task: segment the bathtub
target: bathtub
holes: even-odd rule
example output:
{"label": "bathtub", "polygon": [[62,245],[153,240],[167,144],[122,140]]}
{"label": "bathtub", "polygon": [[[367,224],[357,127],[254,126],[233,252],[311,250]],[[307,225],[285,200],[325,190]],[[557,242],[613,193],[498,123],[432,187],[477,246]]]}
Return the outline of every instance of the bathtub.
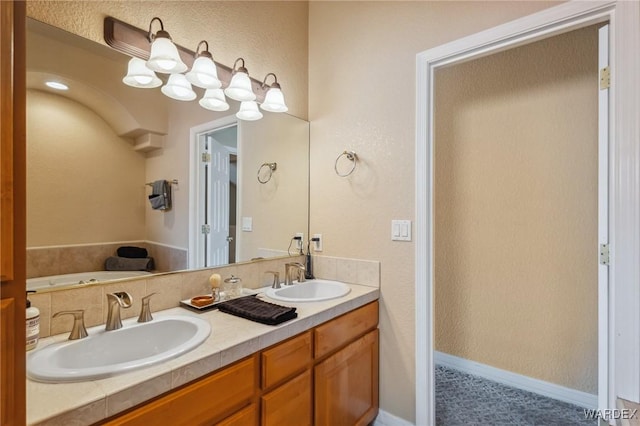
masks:
{"label": "bathtub", "polygon": [[75,284],[87,284],[113,280],[129,278],[151,274],[149,272],[141,271],[97,271],[95,272],[88,272],[49,276],[31,278],[27,279],[27,290],[38,290],[54,288],[56,286],[63,286]]}

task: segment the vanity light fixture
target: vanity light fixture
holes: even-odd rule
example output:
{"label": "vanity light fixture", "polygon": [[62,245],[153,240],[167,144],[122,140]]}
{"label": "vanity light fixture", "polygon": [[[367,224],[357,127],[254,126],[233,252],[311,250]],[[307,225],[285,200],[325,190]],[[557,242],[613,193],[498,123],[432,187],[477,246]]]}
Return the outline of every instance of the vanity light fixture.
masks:
{"label": "vanity light fixture", "polygon": [[44,83],[47,87],[58,90],[65,91],[69,89],[69,87],[65,84],[59,82],[53,81],[48,81]]}
{"label": "vanity light fixture", "polygon": [[[256,96],[252,89],[251,82],[249,78],[248,71],[245,67],[245,63],[243,58],[238,58],[235,62],[233,67],[231,80],[229,86],[224,91],[226,95],[232,99],[239,101],[255,101]],[[239,61],[242,61],[242,65],[236,69]]]}
{"label": "vanity light fixture", "polygon": [[281,87],[277,80],[277,76],[273,73],[268,73],[265,77],[262,84],[262,89],[267,88],[266,81],[269,76],[273,76],[275,81],[271,85],[265,96],[265,98],[263,102],[260,106],[263,110],[271,112],[285,112],[289,110],[285,103],[283,94],[281,90]]}
{"label": "vanity light fixture", "polygon": [[261,119],[264,115],[259,111],[257,103],[254,101],[242,101],[239,111],[236,114],[236,118],[247,121],[253,121]]}
{"label": "vanity light fixture", "polygon": [[[151,50],[149,59],[146,63],[147,67],[154,71],[171,74],[177,73],[181,73],[187,70],[187,65],[182,62],[176,46],[174,45],[168,32],[164,30],[163,24],[159,17],[154,17],[150,22],[148,34],[148,39],[151,44]],[[154,35],[152,32],[152,23],[157,20],[162,28]]]}
{"label": "vanity light fixture", "polygon": [[130,86],[140,88],[154,88],[160,86],[163,82],[156,76],[155,72],[147,67],[144,60],[134,57],[129,61],[127,74],[123,79],[124,83]]}
{"label": "vanity light fixture", "polygon": [[[232,68],[214,61],[210,52],[208,42],[204,40],[199,43],[195,52],[173,43],[160,18],[154,17],[150,22],[148,31],[107,16],[104,20],[104,38],[107,45],[134,58],[129,63],[127,76],[123,79],[124,83],[134,87],[157,87],[164,82],[154,72],[170,74],[167,82],[161,89],[162,93],[174,99],[185,101],[190,101],[197,97],[191,85],[206,89],[203,97],[198,102],[204,108],[215,111],[227,111],[230,107],[225,96],[241,102],[241,107],[236,116],[243,120],[257,120],[264,117],[257,104],[262,102],[261,109],[270,112],[284,112],[288,110],[280,86],[274,73],[269,73],[262,82],[250,77],[243,58],[238,58]],[[161,29],[154,35],[151,28],[157,20]],[[270,85],[265,84],[270,75],[275,81]],[[187,71],[190,65],[191,69],[186,75],[182,73]],[[228,86],[223,91],[222,86]]]}
{"label": "vanity light fixture", "polygon": [[[195,86],[206,89],[219,89],[222,85],[217,74],[217,70],[213,60],[212,54],[208,51],[209,47],[207,41],[203,40],[198,45],[196,49],[196,57],[191,70],[185,75],[188,81]],[[202,44],[205,44],[205,50],[198,52]]]}
{"label": "vanity light fixture", "polygon": [[190,101],[196,99],[196,94],[193,90],[191,85],[183,74],[171,74],[166,84],[161,89],[162,93],[171,98],[182,101]]}
{"label": "vanity light fixture", "polygon": [[207,89],[203,97],[199,100],[199,104],[204,108],[214,111],[227,111],[230,107],[226,101],[224,93],[222,89],[218,88],[219,89]]}

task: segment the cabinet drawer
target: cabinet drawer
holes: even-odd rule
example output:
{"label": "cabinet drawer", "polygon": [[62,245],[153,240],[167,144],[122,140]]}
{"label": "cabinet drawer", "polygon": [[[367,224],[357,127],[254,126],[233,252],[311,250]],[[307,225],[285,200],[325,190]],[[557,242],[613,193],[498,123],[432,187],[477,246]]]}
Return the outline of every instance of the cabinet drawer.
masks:
{"label": "cabinet drawer", "polygon": [[258,425],[258,413],[257,404],[254,403],[231,416],[216,424],[216,426],[254,426]]}
{"label": "cabinet drawer", "polygon": [[315,350],[315,358],[321,357],[348,343],[368,331],[376,327],[378,323],[378,301],[376,301],[328,322],[317,327],[314,332]]}
{"label": "cabinet drawer", "polygon": [[302,374],[263,396],[262,399],[262,405],[261,426],[280,426],[285,425],[310,426],[312,419],[312,394],[311,371],[307,370]]}
{"label": "cabinet drawer", "polygon": [[289,377],[291,377],[304,369],[309,365],[312,358],[311,339],[311,333],[310,331],[262,352],[262,377],[261,381],[262,389],[266,389]]}
{"label": "cabinet drawer", "polygon": [[142,426],[155,425],[189,426],[202,425],[209,425],[216,421],[221,420],[228,415],[250,403],[255,391],[257,368],[257,358],[253,356],[195,383],[182,388],[106,423],[110,425],[138,425]]}

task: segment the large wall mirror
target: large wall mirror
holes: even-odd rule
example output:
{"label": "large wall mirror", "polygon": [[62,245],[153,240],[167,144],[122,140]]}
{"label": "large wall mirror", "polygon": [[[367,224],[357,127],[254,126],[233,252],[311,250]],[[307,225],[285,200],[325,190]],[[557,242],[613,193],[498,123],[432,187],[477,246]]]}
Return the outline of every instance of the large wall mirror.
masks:
{"label": "large wall mirror", "polygon": [[[197,101],[183,102],[165,97],[158,89],[137,89],[122,84],[129,57],[107,47],[34,20],[27,19],[27,265],[28,287],[49,290],[95,279],[101,281],[129,276],[129,271],[116,270],[94,276],[90,274],[105,271],[106,260],[117,255],[118,247],[132,246],[144,249],[153,261],[150,271],[130,273],[163,273],[287,255],[292,237],[297,233],[308,235],[309,123],[290,115],[265,112],[261,120],[249,122],[235,119],[239,104],[229,99],[230,109],[224,112],[213,112],[200,107]],[[170,210],[155,210],[147,198],[153,191],[153,182],[167,180],[173,194]],[[65,83],[68,89],[60,90],[47,86],[47,82]],[[226,163],[221,173],[218,160],[220,154]],[[208,153],[214,161],[202,162]]]}

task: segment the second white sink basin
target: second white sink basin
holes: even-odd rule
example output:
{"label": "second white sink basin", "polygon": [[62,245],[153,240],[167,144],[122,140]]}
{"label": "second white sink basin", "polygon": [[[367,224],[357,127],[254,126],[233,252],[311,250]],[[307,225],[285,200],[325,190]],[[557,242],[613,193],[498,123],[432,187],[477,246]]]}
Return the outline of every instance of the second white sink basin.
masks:
{"label": "second white sink basin", "polygon": [[38,381],[55,383],[93,380],[107,377],[156,364],[179,356],[197,347],[209,336],[211,329],[209,323],[199,318],[189,316],[176,315],[157,318],[147,323],[137,323],[135,318],[123,321],[124,327],[113,331],[105,331],[103,326],[93,327],[89,330],[89,336],[82,339],[52,344],[29,354],[27,360],[27,374],[29,378]]}
{"label": "second white sink basin", "polygon": [[315,279],[302,283],[298,283],[288,286],[284,286],[279,289],[275,289],[271,288],[267,290],[265,294],[270,298],[277,300],[288,302],[312,302],[333,299],[345,296],[352,290],[347,284],[341,282],[319,279]]}

